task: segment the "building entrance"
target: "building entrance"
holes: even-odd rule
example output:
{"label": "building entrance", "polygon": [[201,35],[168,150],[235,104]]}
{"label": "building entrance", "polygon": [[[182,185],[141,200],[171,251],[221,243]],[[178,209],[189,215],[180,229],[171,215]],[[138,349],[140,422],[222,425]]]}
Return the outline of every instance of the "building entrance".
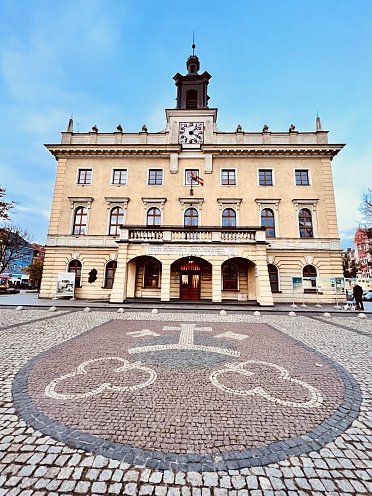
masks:
{"label": "building entrance", "polygon": [[180,300],[200,300],[201,282],[201,269],[198,263],[192,260],[190,260],[180,266]]}

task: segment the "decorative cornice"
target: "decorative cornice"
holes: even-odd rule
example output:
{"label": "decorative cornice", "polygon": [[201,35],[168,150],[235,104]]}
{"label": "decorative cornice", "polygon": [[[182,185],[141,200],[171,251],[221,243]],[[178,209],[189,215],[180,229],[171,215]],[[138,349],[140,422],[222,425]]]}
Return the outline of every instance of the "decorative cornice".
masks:
{"label": "decorative cornice", "polygon": [[342,144],[335,144],[331,145],[327,144],[298,144],[294,145],[286,144],[247,145],[239,145],[233,144],[222,145],[212,144],[214,145],[205,144],[200,147],[203,153],[211,153],[215,156],[217,155],[222,157],[233,156],[275,157],[291,157],[295,156],[300,157],[326,157],[331,159],[346,145]]}
{"label": "decorative cornice", "polygon": [[111,144],[107,145],[101,144],[83,144],[79,145],[61,144],[56,145],[52,144],[46,144],[45,146],[52,154],[56,158],[79,158],[89,156],[104,156],[117,157],[130,156],[141,157],[148,156],[169,157],[171,153],[179,153],[181,149],[180,145],[158,145],[154,144],[144,145],[140,144],[130,145],[115,145]]}

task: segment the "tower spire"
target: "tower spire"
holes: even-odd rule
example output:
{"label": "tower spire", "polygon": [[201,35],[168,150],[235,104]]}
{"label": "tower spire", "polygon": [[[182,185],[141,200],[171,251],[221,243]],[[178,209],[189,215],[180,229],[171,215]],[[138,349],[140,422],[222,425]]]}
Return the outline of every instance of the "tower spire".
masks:
{"label": "tower spire", "polygon": [[196,47],[195,42],[195,31],[193,31],[193,36],[192,51],[192,55],[195,56],[195,53],[194,52]]}

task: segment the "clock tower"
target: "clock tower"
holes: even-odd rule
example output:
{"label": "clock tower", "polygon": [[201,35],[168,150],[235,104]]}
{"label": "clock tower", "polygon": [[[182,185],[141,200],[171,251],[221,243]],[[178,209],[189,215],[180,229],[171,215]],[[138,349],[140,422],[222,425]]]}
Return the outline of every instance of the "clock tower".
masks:
{"label": "clock tower", "polygon": [[169,131],[169,143],[179,143],[183,149],[192,148],[200,149],[202,145],[213,141],[213,133],[215,129],[217,114],[217,110],[208,106],[209,97],[207,93],[209,81],[211,75],[206,71],[199,75],[200,65],[199,58],[194,54],[195,46],[193,43],[192,48],[192,53],[187,60],[186,64],[187,70],[187,75],[182,75],[178,73],[173,77],[177,88],[176,109],[166,109],[167,123],[167,128]]}

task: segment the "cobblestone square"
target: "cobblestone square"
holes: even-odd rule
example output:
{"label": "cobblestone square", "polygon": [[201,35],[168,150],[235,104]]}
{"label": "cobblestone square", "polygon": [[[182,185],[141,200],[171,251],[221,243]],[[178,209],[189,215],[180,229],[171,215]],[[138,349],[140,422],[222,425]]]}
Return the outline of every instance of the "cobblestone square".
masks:
{"label": "cobblestone square", "polygon": [[186,313],[113,312],[98,310],[89,312],[61,309],[57,311],[0,309],[1,360],[0,447],[0,495],[79,494],[176,495],[198,495],[371,494],[371,426],[370,341],[372,333],[371,320],[333,314],[332,318],[308,315],[293,317],[283,314],[254,316],[250,314]]}

